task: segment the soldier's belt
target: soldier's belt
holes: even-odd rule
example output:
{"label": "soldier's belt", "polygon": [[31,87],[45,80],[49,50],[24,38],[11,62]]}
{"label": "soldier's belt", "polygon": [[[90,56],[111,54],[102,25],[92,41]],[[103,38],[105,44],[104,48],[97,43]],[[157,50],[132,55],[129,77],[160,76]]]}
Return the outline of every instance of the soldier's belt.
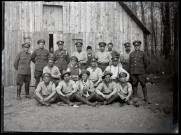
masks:
{"label": "soldier's belt", "polygon": [[109,62],[105,63],[102,63],[98,62],[98,65],[105,66],[109,66]]}

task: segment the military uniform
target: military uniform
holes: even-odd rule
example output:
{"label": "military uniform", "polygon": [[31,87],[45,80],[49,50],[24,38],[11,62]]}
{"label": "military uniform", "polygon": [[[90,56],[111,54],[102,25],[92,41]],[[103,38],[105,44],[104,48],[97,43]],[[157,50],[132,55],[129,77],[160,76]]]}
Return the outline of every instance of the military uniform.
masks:
{"label": "military uniform", "polygon": [[[23,51],[19,53],[18,54],[14,62],[14,68],[18,71],[17,80],[17,97],[20,97],[21,89],[21,88],[23,84],[24,81],[25,83],[25,87],[26,97],[29,97],[29,87],[31,76],[31,70],[30,66],[31,58],[31,54],[28,52]],[[26,43],[21,46],[24,47],[29,48],[30,46],[30,44],[28,43]]]}
{"label": "military uniform", "polygon": [[[55,64],[59,69],[62,75],[64,69],[65,71],[67,68],[68,63],[70,62],[69,53],[64,49],[60,50],[61,49],[56,50],[53,56],[55,60]],[[58,41],[57,44],[62,44],[65,42],[61,41]]]}
{"label": "military uniform", "polygon": [[[129,65],[129,57],[131,53],[131,49],[130,52],[127,52],[125,51],[120,54],[120,61],[122,65],[123,68],[127,71],[128,71]],[[130,43],[128,42],[123,45],[126,47],[130,47]]]}
{"label": "military uniform", "polygon": [[[32,52],[31,60],[34,64],[35,62],[35,70],[34,74],[36,81],[35,88],[36,88],[40,80],[40,76],[41,77],[43,72],[43,68],[47,65],[48,59],[48,58],[50,55],[49,51],[46,49],[35,49],[33,53]],[[40,40],[39,39],[38,44],[40,43],[44,43],[45,45],[45,41],[44,40]]]}
{"label": "military uniform", "polygon": [[[133,88],[133,96],[137,96],[137,89],[138,83],[139,81],[142,87],[143,93],[145,97],[145,100],[147,100],[147,96],[146,83],[146,79],[145,75],[147,66],[148,65],[148,61],[146,57],[146,54],[143,52],[139,50],[138,51],[134,51],[130,54],[129,63],[129,69],[131,81]],[[141,45],[141,41],[134,41],[133,44],[135,46]]]}
{"label": "military uniform", "polygon": [[[104,72],[104,70],[105,70],[108,65],[109,67],[109,62],[111,62],[111,54],[108,52],[106,51],[102,51],[104,52],[99,51],[95,56],[98,60],[97,63],[98,61],[98,67],[102,69],[102,72]],[[98,45],[101,47],[105,47],[106,45],[106,43],[104,42],[100,42]]]}

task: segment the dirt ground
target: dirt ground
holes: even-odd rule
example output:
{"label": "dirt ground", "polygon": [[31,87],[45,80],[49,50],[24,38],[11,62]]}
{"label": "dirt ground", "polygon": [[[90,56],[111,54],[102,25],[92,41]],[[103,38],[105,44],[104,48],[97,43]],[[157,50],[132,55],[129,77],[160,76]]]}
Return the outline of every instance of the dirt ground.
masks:
{"label": "dirt ground", "polygon": [[[104,132],[134,133],[168,133],[173,132],[172,125],[173,115],[172,117],[173,99],[173,92],[171,88],[170,83],[166,82],[155,85],[149,83],[147,84],[148,92],[148,96],[152,103],[153,104],[146,104],[143,100],[143,96],[142,91],[140,85],[138,90],[140,107],[137,108],[133,106],[125,105],[123,107],[119,107],[119,103],[114,103],[111,105],[101,105],[94,107],[83,105],[77,108],[68,106],[58,106],[56,103],[49,107],[38,106],[36,101],[33,99],[26,99],[24,93],[24,88],[22,91],[22,101],[16,101],[16,87],[6,87],[4,90],[4,131],[33,132],[95,132],[99,132],[106,133]],[[34,90],[33,86],[30,90],[32,95]]]}

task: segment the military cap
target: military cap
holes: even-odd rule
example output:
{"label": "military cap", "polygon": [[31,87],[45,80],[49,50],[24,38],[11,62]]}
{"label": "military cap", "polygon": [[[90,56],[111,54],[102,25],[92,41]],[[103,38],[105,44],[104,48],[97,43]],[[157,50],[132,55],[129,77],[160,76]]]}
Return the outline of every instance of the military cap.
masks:
{"label": "military cap", "polygon": [[91,62],[97,62],[98,59],[94,57],[91,59]]}
{"label": "military cap", "polygon": [[125,48],[126,47],[131,45],[129,44],[131,43],[128,42],[124,43]]}
{"label": "military cap", "polygon": [[134,46],[138,46],[141,45],[141,41],[135,40],[133,43]]}
{"label": "military cap", "polygon": [[82,77],[83,74],[87,74],[89,77],[90,73],[88,70],[84,70],[80,73],[79,78],[83,78]]}
{"label": "military cap", "polygon": [[91,46],[87,46],[87,50],[89,49],[93,49],[92,48]]}
{"label": "military cap", "polygon": [[99,45],[101,47],[105,47],[106,45],[106,43],[104,42],[99,42],[98,46]]}
{"label": "military cap", "polygon": [[76,47],[78,45],[81,45],[82,47],[83,43],[79,41],[75,43]]}
{"label": "military cap", "polygon": [[62,75],[61,74],[61,79],[64,80],[64,76],[67,74],[69,74],[70,77],[71,73],[71,72],[64,71]]}
{"label": "military cap", "polygon": [[30,47],[30,43],[25,43],[21,45],[23,46],[22,47],[30,48],[28,47]]}
{"label": "military cap", "polygon": [[112,45],[113,47],[113,43],[111,42],[109,42],[108,45]]}
{"label": "military cap", "polygon": [[120,72],[119,77],[127,77],[127,74],[124,72]]}
{"label": "military cap", "polygon": [[60,45],[64,44],[64,41],[57,41],[57,44]]}
{"label": "military cap", "polygon": [[48,60],[50,60],[54,61],[55,60],[54,57],[48,57]]}
{"label": "military cap", "polygon": [[107,71],[105,71],[102,77],[102,79],[106,78],[104,77],[108,75],[112,76],[113,74],[111,72]]}
{"label": "military cap", "polygon": [[51,74],[49,73],[45,73],[42,75],[44,79],[44,77],[51,77]]}
{"label": "military cap", "polygon": [[114,61],[118,61],[119,59],[118,58],[120,57],[114,56],[116,57],[112,57],[111,60]]}
{"label": "military cap", "polygon": [[42,43],[45,44],[45,40],[41,39],[37,41],[37,45],[38,44]]}
{"label": "military cap", "polygon": [[72,56],[70,59],[71,61],[74,60],[77,62],[78,62],[78,58],[76,56]]}

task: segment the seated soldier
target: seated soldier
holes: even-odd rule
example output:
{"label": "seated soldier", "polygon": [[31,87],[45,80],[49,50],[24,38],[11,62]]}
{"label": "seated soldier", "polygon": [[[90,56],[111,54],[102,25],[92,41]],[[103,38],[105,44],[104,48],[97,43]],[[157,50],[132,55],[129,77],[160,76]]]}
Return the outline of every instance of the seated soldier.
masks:
{"label": "seated soldier", "polygon": [[128,82],[130,76],[128,72],[122,68],[123,67],[118,66],[118,60],[119,60],[117,56],[114,57],[110,59],[112,59],[112,65],[108,66],[105,70],[111,72],[113,75],[111,77],[112,80],[117,83],[118,81],[118,76],[120,72],[125,72],[127,74],[127,78],[126,78]]}
{"label": "seated soldier", "polygon": [[88,68],[87,69],[90,73],[89,79],[94,83],[94,87],[96,88],[97,87],[100,82],[101,84],[102,78],[102,74],[103,74],[101,69],[97,66],[97,59],[93,57],[91,60],[91,66]]}
{"label": "seated soldier", "polygon": [[43,76],[43,81],[39,83],[35,91],[34,90],[35,95],[35,99],[38,101],[39,105],[51,106],[50,105],[50,103],[52,103],[56,101],[57,97],[55,86],[55,84],[49,80],[51,79],[51,74],[49,73],[44,73]]}
{"label": "seated soldier", "polygon": [[86,70],[83,70],[79,76],[79,77],[82,79],[76,82],[78,92],[82,95],[81,96],[85,98],[89,101],[94,100],[95,98],[96,93],[95,90],[93,82],[90,80],[88,78],[90,74],[90,72]]}
{"label": "seated soldier", "polygon": [[75,56],[73,56],[69,59],[71,60],[70,65],[66,71],[71,73],[71,79],[76,82],[77,81],[79,80],[79,76],[81,72],[81,69],[77,66],[78,60],[79,59]]}
{"label": "seated soldier", "polygon": [[[70,77],[71,73],[69,72],[67,72],[63,73],[61,77],[63,81],[60,82],[56,89],[56,90],[58,94],[60,99],[64,102],[71,106],[72,106],[75,104],[70,101],[76,101],[76,100],[81,102],[85,104],[87,104],[91,106],[96,106],[96,104],[90,102],[86,99],[81,96],[80,93],[77,92],[77,87],[74,81],[69,79],[71,78]],[[60,105],[60,102],[57,104]]]}
{"label": "seated soldier", "polygon": [[50,73],[51,75],[51,80],[54,84],[55,82],[56,87],[61,80],[60,79],[61,74],[58,67],[54,65],[54,58],[53,57],[49,57],[48,60],[47,67],[46,65],[43,69],[43,73]]}
{"label": "seated soldier", "polygon": [[116,83],[111,80],[112,73],[108,71],[105,71],[103,77],[102,76],[103,81],[104,82],[100,83],[96,89],[96,94],[97,92],[96,96],[96,100],[100,102],[101,102],[106,105],[107,104],[109,103],[107,102],[112,96],[116,94],[117,90],[117,88]]}
{"label": "seated soldier", "polygon": [[108,104],[112,103],[114,101],[119,100],[121,104],[119,105],[122,106],[124,102],[128,104],[129,105],[135,105],[137,108],[139,105],[137,102],[137,101],[132,102],[130,98],[131,98],[132,90],[132,85],[128,82],[126,81],[127,73],[125,72],[121,72],[119,75],[119,80],[117,84],[117,92],[108,102]]}

